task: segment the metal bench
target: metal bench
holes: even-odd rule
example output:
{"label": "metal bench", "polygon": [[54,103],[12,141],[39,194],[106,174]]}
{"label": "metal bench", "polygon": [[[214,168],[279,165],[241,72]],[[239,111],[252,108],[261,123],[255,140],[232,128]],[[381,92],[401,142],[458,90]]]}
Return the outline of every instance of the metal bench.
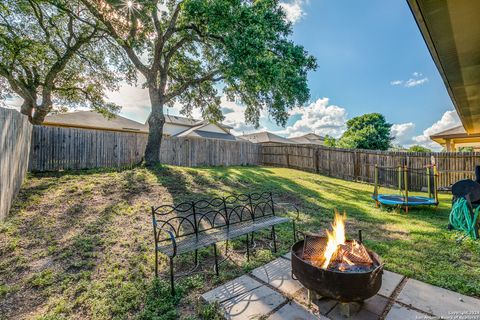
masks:
{"label": "metal bench", "polygon": [[170,267],[171,294],[175,294],[174,283],[174,271],[173,260],[176,255],[189,252],[195,251],[195,265],[198,265],[198,249],[213,245],[215,260],[215,271],[218,276],[218,260],[216,243],[227,240],[227,251],[228,249],[228,240],[246,235],[247,251],[247,259],[249,259],[249,235],[258,230],[271,227],[274,253],[277,251],[275,225],[291,221],[293,228],[294,240],[296,241],[295,219],[291,219],[277,215],[277,207],[291,206],[296,212],[298,220],[298,210],[294,205],[286,203],[275,203],[271,191],[262,193],[240,194],[181,203],[176,205],[163,205],[151,208],[155,245],[155,276],[158,277],[158,252],[163,253],[169,257]]}

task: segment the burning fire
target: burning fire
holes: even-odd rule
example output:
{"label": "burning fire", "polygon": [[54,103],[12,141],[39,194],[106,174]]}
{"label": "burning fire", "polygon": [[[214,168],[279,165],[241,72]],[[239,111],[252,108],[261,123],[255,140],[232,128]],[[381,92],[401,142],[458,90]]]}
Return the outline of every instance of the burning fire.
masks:
{"label": "burning fire", "polygon": [[342,215],[335,209],[335,214],[334,221],[332,225],[332,232],[326,231],[328,241],[323,257],[325,259],[321,267],[324,269],[326,269],[330,263],[332,257],[337,250],[338,246],[344,244],[346,239],[345,234],[345,228],[346,212]]}
{"label": "burning fire", "polygon": [[310,258],[311,262],[325,270],[326,268],[332,267],[342,271],[354,269],[358,267],[370,267],[374,264],[364,245],[354,240],[346,240],[345,226],[346,214],[345,212],[342,216],[336,209],[334,219],[332,226],[332,231],[326,230],[327,237],[325,248],[324,250],[319,250]]}

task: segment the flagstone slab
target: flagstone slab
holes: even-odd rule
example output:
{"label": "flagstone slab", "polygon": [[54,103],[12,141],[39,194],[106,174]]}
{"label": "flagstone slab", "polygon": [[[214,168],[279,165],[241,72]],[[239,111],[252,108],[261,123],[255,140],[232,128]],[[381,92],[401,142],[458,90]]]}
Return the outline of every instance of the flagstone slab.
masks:
{"label": "flagstone slab", "polygon": [[398,296],[397,301],[401,302],[407,305],[411,305],[415,308],[440,317],[450,318],[462,312],[476,312],[480,313],[480,300],[475,298],[470,297],[451,291],[418,281],[412,279],[408,279],[407,283]]}
{"label": "flagstone slab", "polygon": [[374,296],[364,301],[362,308],[367,310],[379,316],[382,315],[382,314],[386,307],[388,303],[388,299],[384,297],[377,294],[377,295]]}
{"label": "flagstone slab", "polygon": [[291,260],[291,252],[286,253],[285,255],[281,256],[286,259]]}
{"label": "flagstone slab", "polygon": [[428,316],[415,310],[409,308],[398,304],[394,302],[391,309],[385,318],[385,320],[399,320],[416,319],[420,320],[421,319],[431,319]]}
{"label": "flagstone slab", "polygon": [[291,262],[288,260],[282,258],[278,258],[263,266],[257,268],[252,271],[251,274],[261,280],[273,287],[288,295],[292,297],[303,287],[297,280],[292,279],[291,274]]}
{"label": "flagstone slab", "polygon": [[382,284],[381,288],[378,293],[378,294],[382,295],[386,297],[390,297],[394,291],[395,289],[400,283],[404,277],[404,276],[401,275],[396,273],[385,270],[383,270],[382,280]]}
{"label": "flagstone slab", "polygon": [[258,319],[264,316],[287,301],[285,297],[267,286],[264,285],[251,291],[241,294],[223,302],[220,305],[224,311],[225,319]]}
{"label": "flagstone slab", "polygon": [[353,314],[349,317],[348,318],[343,315],[341,311],[341,306],[339,302],[327,315],[327,317],[332,320],[347,320],[345,319],[354,320],[378,320],[380,316],[366,309],[362,308],[356,313]]}
{"label": "flagstone slab", "polygon": [[289,302],[284,306],[273,314],[267,319],[272,320],[330,320],[322,315],[318,315],[314,314],[306,309],[302,306],[294,302]]}
{"label": "flagstone slab", "polygon": [[221,302],[253,290],[263,285],[259,282],[255,280],[247,275],[242,276],[224,284],[202,295],[202,297],[205,301],[210,302],[218,301]]}
{"label": "flagstone slab", "polygon": [[[325,298],[314,298],[312,302],[311,303],[316,305],[319,311],[322,315],[325,315],[339,302],[336,300]],[[308,291],[305,287],[294,295],[294,300],[305,306],[309,305]]]}

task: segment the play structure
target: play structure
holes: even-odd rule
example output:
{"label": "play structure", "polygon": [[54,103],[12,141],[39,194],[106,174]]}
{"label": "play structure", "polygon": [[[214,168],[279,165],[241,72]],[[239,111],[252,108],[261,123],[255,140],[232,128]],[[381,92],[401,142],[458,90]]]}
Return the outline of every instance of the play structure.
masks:
{"label": "play structure", "polygon": [[479,230],[480,226],[479,223],[480,201],[480,166],[476,166],[475,170],[476,180],[467,179],[461,180],[452,185],[452,209],[449,218],[449,223],[448,228],[462,231],[466,234],[462,239],[469,236],[473,239],[479,239]]}
{"label": "play structure", "polygon": [[[429,165],[424,168],[416,169],[404,166],[392,167],[381,167],[376,165],[374,176],[375,181],[374,192],[372,196],[377,205],[395,206],[404,209],[408,214],[408,208],[414,206],[438,206],[438,194],[437,190],[438,180],[438,173],[435,165]],[[381,186],[385,186],[398,189],[398,193],[394,194],[383,194],[379,192]],[[427,196],[409,195],[412,191],[422,192],[426,192]],[[416,190],[410,190],[414,186]]]}

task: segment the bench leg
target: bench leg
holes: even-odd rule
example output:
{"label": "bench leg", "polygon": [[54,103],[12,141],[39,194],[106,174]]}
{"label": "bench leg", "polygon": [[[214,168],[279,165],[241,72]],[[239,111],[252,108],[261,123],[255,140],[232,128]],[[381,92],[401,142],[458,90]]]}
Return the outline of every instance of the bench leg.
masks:
{"label": "bench leg", "polygon": [[158,278],[158,250],[155,249],[155,277]]}
{"label": "bench leg", "polygon": [[215,271],[217,276],[219,276],[218,258],[217,253],[217,248],[216,244],[213,245],[214,249],[215,265]]}
{"label": "bench leg", "polygon": [[198,249],[196,249],[195,252],[195,259],[194,262],[196,266],[198,263]]}
{"label": "bench leg", "polygon": [[228,257],[228,246],[229,242],[227,238],[225,248],[225,256]]}
{"label": "bench leg", "polygon": [[275,226],[272,226],[273,243],[274,249],[274,253],[277,253],[276,236],[275,229]]}
{"label": "bench leg", "polygon": [[247,232],[246,237],[246,245],[247,259],[248,263],[250,260],[249,244],[249,236]]}
{"label": "bench leg", "polygon": [[173,297],[175,295],[174,278],[174,272],[173,257],[170,257],[170,273],[171,289],[171,293]]}
{"label": "bench leg", "polygon": [[296,231],[296,227],[295,220],[292,220],[293,236],[294,241],[295,243],[297,242]]}

